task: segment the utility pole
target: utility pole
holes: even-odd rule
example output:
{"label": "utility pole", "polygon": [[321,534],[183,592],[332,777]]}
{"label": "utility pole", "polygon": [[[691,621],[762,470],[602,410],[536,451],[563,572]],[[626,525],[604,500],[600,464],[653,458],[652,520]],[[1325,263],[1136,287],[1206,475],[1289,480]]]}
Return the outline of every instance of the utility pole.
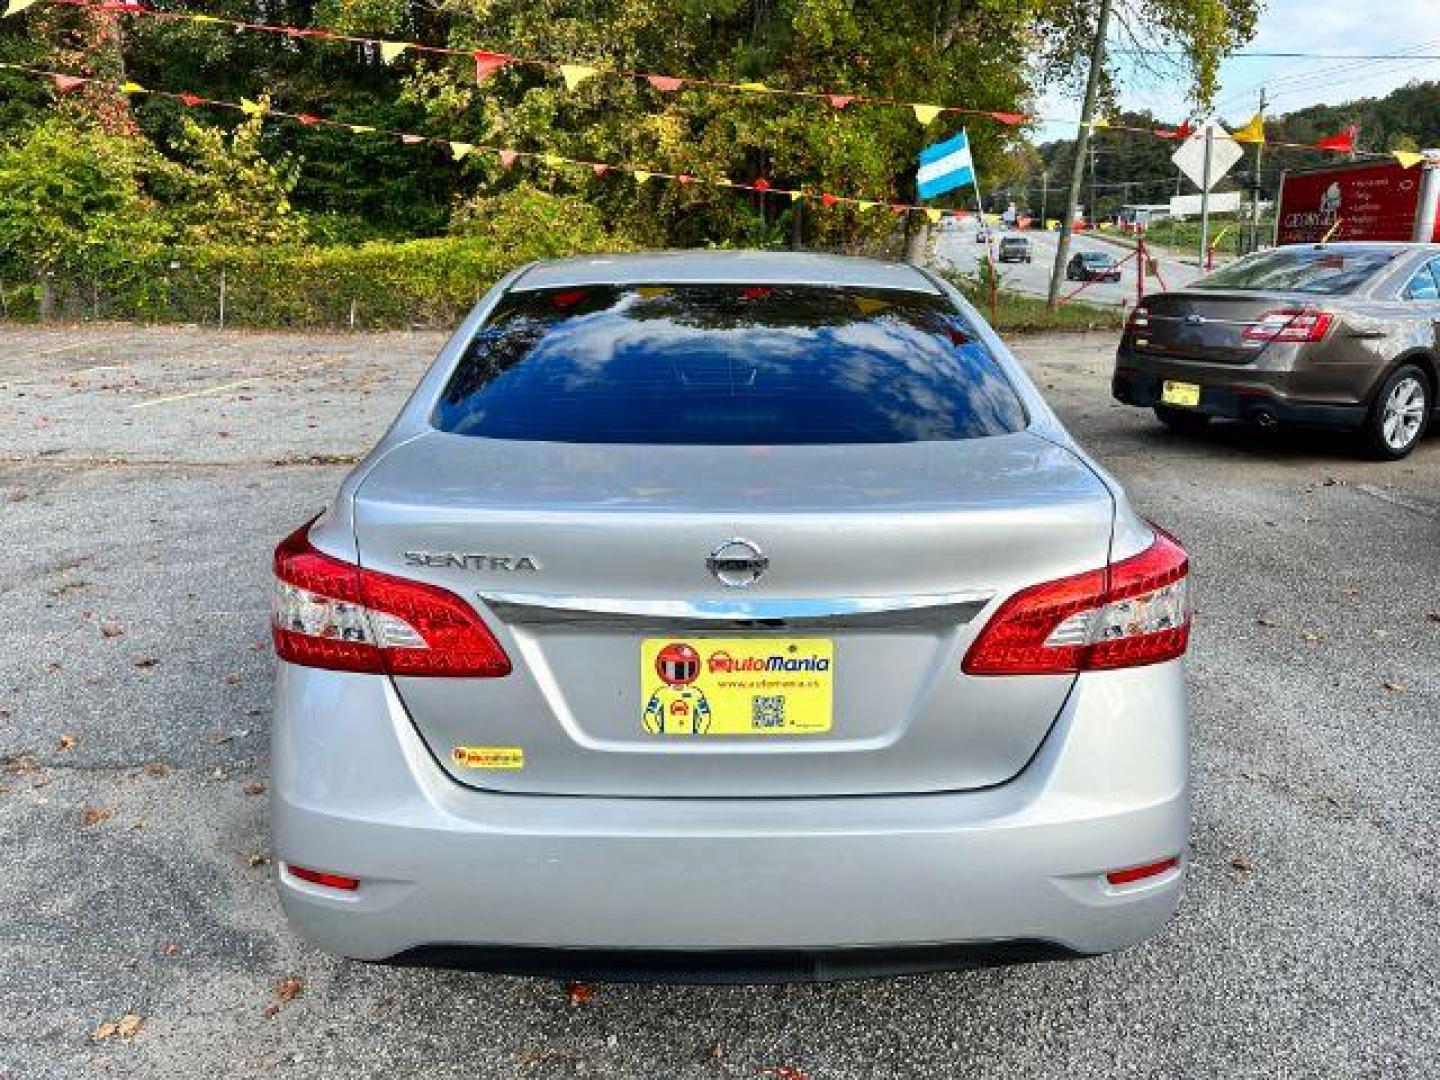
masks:
{"label": "utility pole", "polygon": [[1048,168],[1042,168],[1041,209],[1040,216],[1041,228],[1044,229],[1047,221],[1048,199]]}
{"label": "utility pole", "polygon": [[[1259,249],[1259,229],[1260,201],[1262,189],[1262,175],[1261,171],[1264,143],[1263,138],[1255,144],[1255,156],[1252,197],[1251,231],[1249,247],[1250,252]],[[1263,115],[1267,103],[1266,90],[1262,87],[1259,93],[1259,112],[1263,129]]]}
{"label": "utility pole", "polygon": [[1068,259],[1075,212],[1084,175],[1085,159],[1090,140],[1100,77],[1104,62],[1105,45],[1112,0],[1100,0],[1080,124],[1078,131],[1066,204],[1048,289],[1048,306],[1054,309],[1058,300],[1065,264]]}
{"label": "utility pole", "polygon": [[1202,174],[1201,209],[1201,222],[1198,265],[1203,272],[1206,267],[1206,258],[1209,239],[1209,199],[1211,184],[1212,153],[1213,149],[1214,125],[1206,123]]}
{"label": "utility pole", "polygon": [[1096,171],[1096,146],[1092,138],[1089,148],[1090,194],[1088,219],[1092,225],[1099,222]]}

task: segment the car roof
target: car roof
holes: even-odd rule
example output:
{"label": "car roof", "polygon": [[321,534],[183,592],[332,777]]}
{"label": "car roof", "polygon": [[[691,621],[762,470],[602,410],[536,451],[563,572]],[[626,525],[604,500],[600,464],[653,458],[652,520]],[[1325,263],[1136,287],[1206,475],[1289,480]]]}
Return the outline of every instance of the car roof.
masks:
{"label": "car roof", "polygon": [[535,263],[524,271],[511,286],[512,292],[591,285],[762,284],[769,285],[812,285],[903,290],[934,295],[941,292],[932,280],[908,264],[856,257],[808,253],[736,250],[730,251],[658,252],[590,255]]}

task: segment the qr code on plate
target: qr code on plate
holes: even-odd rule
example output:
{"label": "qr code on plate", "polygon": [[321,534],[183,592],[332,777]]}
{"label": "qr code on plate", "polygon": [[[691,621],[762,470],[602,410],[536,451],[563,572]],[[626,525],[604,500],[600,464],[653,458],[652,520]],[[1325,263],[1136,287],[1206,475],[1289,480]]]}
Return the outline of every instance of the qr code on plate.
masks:
{"label": "qr code on plate", "polygon": [[769,729],[783,727],[785,723],[785,699],[783,695],[763,696],[757,695],[752,697],[752,729]]}

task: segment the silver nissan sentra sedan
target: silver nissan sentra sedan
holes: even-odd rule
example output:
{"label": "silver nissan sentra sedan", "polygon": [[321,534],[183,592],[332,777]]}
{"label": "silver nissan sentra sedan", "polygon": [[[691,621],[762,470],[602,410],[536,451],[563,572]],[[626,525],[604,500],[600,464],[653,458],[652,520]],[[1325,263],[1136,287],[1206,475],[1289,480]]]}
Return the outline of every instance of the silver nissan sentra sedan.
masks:
{"label": "silver nissan sentra sedan", "polygon": [[273,731],[273,823],[277,886],[290,922],[308,942],[346,957],[592,978],[780,980],[967,966],[1101,953],[1154,935],[1179,902],[1188,831],[1187,555],[1173,538],[1135,514],[1117,483],[1078,449],[999,338],[948,284],[914,267],[849,258],[736,252],[592,257],[525,266],[496,285],[459,328],[380,443],[351,473],[326,511],[282,542],[274,554],[273,633],[279,659]]}

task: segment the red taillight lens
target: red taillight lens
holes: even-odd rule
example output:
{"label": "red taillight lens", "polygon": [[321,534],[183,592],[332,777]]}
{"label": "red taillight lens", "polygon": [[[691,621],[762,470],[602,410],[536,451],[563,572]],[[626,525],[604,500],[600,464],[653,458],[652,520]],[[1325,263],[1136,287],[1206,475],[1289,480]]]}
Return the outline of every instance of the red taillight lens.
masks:
{"label": "red taillight lens", "polygon": [[1107,872],[1105,876],[1108,883],[1114,886],[1124,885],[1164,874],[1178,867],[1180,863],[1179,857],[1171,857],[1149,864]]}
{"label": "red taillight lens", "polygon": [[347,891],[354,891],[358,889],[360,882],[355,878],[323,871],[319,871],[287,864],[284,869],[291,875],[302,880],[327,887]]}
{"label": "red taillight lens", "polygon": [[1245,328],[1241,336],[1247,341],[1265,343],[1273,342],[1304,343],[1319,341],[1325,336],[1333,319],[1333,313],[1311,308],[1284,308],[1269,310],[1261,314],[1258,320]]}
{"label": "red taillight lens", "polygon": [[1178,542],[1157,527],[1153,544],[1141,553],[1104,568],[1024,589],[1004,602],[973,643],[961,667],[966,674],[981,676],[1062,673],[1140,666],[1180,657],[1187,647],[1190,619],[1187,597],[1188,557]]}
{"label": "red taillight lens", "polygon": [[319,552],[308,541],[309,522],[276,547],[271,627],[278,657],[295,664],[334,670],[414,676],[499,677],[511,672],[509,657],[473,608],[455,594],[435,586],[369,570]]}

